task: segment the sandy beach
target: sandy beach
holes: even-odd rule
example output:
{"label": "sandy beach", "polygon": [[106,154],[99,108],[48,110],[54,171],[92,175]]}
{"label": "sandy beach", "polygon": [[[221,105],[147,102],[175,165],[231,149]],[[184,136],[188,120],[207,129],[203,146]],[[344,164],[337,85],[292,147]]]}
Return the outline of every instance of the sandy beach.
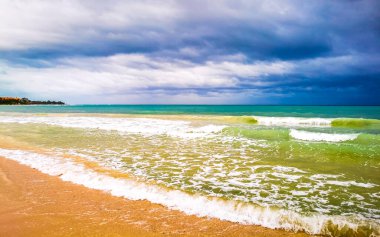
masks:
{"label": "sandy beach", "polygon": [[100,191],[88,189],[82,186],[63,181],[56,177],[49,176],[13,161],[0,157],[0,236],[308,236],[302,233],[297,234],[278,230],[273,230],[257,226],[247,226],[229,222],[186,215],[180,212],[170,210],[160,205],[152,204],[146,201],[132,201],[112,196]]}

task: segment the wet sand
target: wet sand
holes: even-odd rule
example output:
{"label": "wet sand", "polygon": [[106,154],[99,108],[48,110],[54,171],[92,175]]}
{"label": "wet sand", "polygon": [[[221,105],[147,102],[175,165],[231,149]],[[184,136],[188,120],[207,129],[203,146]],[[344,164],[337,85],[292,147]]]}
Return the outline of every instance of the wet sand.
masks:
{"label": "wet sand", "polygon": [[266,236],[308,236],[303,233],[293,233],[280,230],[273,230],[258,226],[248,226],[215,219],[202,218],[186,215],[178,211],[172,211],[160,205],[153,204],[147,201],[134,201],[112,196],[104,192],[86,188],[82,186],[63,181],[56,177],[50,176],[16,162],[0,157],[0,236],[140,236]]}

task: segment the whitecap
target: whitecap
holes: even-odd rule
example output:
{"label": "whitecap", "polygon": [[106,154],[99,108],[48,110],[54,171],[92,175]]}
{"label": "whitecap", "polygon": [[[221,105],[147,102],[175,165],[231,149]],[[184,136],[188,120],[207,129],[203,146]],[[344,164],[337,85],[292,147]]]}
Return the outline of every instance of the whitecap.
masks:
{"label": "whitecap", "polygon": [[258,116],[254,116],[255,117],[253,118],[257,120],[259,125],[271,126],[275,125],[276,126],[304,126],[321,127],[330,126],[331,124],[332,119],[322,118],[312,118],[292,117],[270,117]]}
{"label": "whitecap", "polygon": [[290,132],[290,136],[294,138],[299,140],[310,141],[320,141],[335,142],[339,142],[344,141],[353,140],[357,138],[359,134],[333,134],[327,133],[313,132],[291,129]]}

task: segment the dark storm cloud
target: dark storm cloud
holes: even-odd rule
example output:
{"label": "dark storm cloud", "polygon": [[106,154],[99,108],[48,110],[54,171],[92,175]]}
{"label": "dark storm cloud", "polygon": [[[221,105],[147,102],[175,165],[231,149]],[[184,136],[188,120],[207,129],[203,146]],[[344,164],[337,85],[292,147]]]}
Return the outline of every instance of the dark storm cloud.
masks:
{"label": "dark storm cloud", "polygon": [[[239,97],[238,103],[255,103],[258,95],[276,103],[293,103],[301,100],[312,104],[319,103],[324,93],[329,99],[325,102],[338,103],[373,104],[379,103],[380,47],[380,3],[374,0],[338,1],[210,1],[179,1],[155,2],[111,1],[94,3],[90,1],[34,1],[25,2],[9,1],[0,2],[0,59],[5,71],[16,79],[0,77],[4,89],[0,88],[3,93],[19,90],[23,84],[21,76],[29,75],[36,80],[55,80],[51,78],[44,79],[42,75],[59,77],[63,71],[75,81],[72,86],[92,83],[76,75],[108,78],[115,83],[107,84],[108,94],[142,93],[155,92],[167,95],[187,94],[196,96],[238,94],[243,91],[246,97]],[[103,86],[94,83],[83,87],[101,95]],[[118,55],[127,55],[127,61],[113,61]],[[143,60],[135,62],[134,55],[141,56]],[[73,93],[81,93],[76,88],[67,89]],[[65,62],[68,60],[76,61],[77,65]],[[117,80],[125,80],[118,83],[125,87],[118,87]],[[271,99],[274,93],[281,96]],[[157,75],[168,75],[165,79]],[[141,74],[135,70],[145,70]],[[66,81],[62,77],[56,81]]]}
{"label": "dark storm cloud", "polygon": [[[190,47],[203,51],[202,57],[209,55],[242,53],[248,56],[253,60],[284,59],[301,59],[347,53],[351,51],[368,52],[380,50],[378,45],[380,20],[377,1],[320,1],[316,2],[294,1],[270,1],[266,4],[260,1],[238,1],[234,2],[224,1],[194,2],[190,3],[180,2],[172,6],[176,11],[175,16],[162,15],[163,21],[155,24],[147,12],[147,18],[132,16],[130,21],[119,25],[112,22],[100,24],[96,21],[84,24],[78,20],[78,24],[70,23],[70,29],[65,34],[78,40],[61,41],[51,44],[37,44],[17,50],[11,48],[3,48],[3,54],[11,50],[15,56],[30,58],[43,57],[55,57],[75,55],[96,56],[107,56],[117,53],[156,53],[172,51],[178,51],[183,48]],[[93,6],[82,4],[95,14],[102,9],[93,9]],[[110,15],[114,14],[123,17],[122,13],[108,9]],[[144,9],[140,9],[141,12],[133,13],[144,15]],[[132,14],[126,10],[125,15]]]}

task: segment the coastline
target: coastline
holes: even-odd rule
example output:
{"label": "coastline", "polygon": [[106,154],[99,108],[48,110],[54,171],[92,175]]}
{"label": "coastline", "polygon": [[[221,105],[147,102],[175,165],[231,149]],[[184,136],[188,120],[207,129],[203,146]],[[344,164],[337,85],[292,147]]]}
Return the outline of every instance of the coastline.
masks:
{"label": "coastline", "polygon": [[226,221],[186,215],[178,211],[170,210],[162,206],[145,201],[134,201],[112,196],[104,192],[86,188],[82,186],[63,181],[56,177],[50,176],[6,158],[0,156],[0,184],[1,188],[0,199],[0,236],[7,236],[133,236],[271,236],[309,236],[304,233],[294,233],[281,230],[273,230],[258,226],[243,225]]}
{"label": "coastline", "polygon": [[[16,184],[30,182],[22,186],[34,192],[22,193],[11,196],[6,201],[0,200],[4,207],[16,209],[21,205],[25,208],[16,213],[0,208],[5,224],[0,223],[0,235],[11,236],[19,229],[25,231],[14,236],[29,236],[31,232],[37,231],[36,236],[69,235],[94,236],[163,236],[307,236],[307,234],[272,230],[264,227],[304,230],[308,233],[357,233],[365,235],[371,232],[377,234],[376,220],[347,219],[336,215],[331,224],[327,224],[331,229],[322,229],[321,219],[315,220],[289,215],[294,220],[299,220],[291,229],[284,225],[288,222],[277,219],[277,211],[262,214],[253,210],[246,209],[242,213],[239,206],[235,209],[232,203],[213,205],[207,200],[200,202],[195,198],[174,194],[165,190],[147,189],[144,182],[136,187],[134,182],[120,183],[119,179],[127,178],[132,180],[136,170],[127,169],[119,169],[119,163],[108,162],[107,158],[113,158],[114,153],[126,158],[123,162],[131,167],[141,161],[128,159],[143,154],[144,160],[151,162],[137,169],[143,171],[148,167],[156,165],[156,153],[162,151],[166,155],[166,149],[179,148],[189,156],[204,152],[212,154],[226,154],[231,158],[231,154],[215,142],[233,138],[239,141],[253,141],[264,136],[267,140],[266,144],[273,145],[272,140],[286,146],[295,145],[303,149],[301,155],[310,157],[310,152],[302,141],[314,141],[316,136],[329,146],[323,145],[321,155],[325,157],[324,149],[329,152],[335,152],[338,147],[356,145],[363,150],[350,150],[349,156],[343,156],[339,163],[345,166],[347,158],[358,158],[356,163],[369,162],[365,159],[360,159],[362,154],[377,156],[376,150],[365,150],[370,144],[376,147],[378,139],[369,129],[376,131],[377,127],[367,119],[368,125],[363,133],[361,128],[334,128],[331,124],[333,119],[282,117],[256,117],[259,121],[258,125],[251,125],[251,121],[244,116],[176,115],[162,115],[152,114],[143,116],[132,114],[72,114],[68,113],[50,114],[39,113],[33,114],[14,114],[1,117],[0,147],[1,155],[14,163],[7,173],[23,173],[21,166],[40,174],[49,174],[50,191],[46,191],[42,181],[31,174],[25,182],[10,178],[0,167],[0,187],[6,187],[6,183]],[[357,174],[368,179],[359,181],[353,177],[341,178],[334,177],[323,181],[312,179],[330,173],[319,170],[310,170],[310,166],[299,165],[287,159],[285,163],[279,162],[255,173],[260,174],[264,172],[270,173],[286,187],[291,178],[305,177],[300,183],[310,184],[318,190],[321,183],[340,191],[349,185],[353,194],[360,193],[356,187],[370,191],[376,195],[377,179],[371,172],[358,171]],[[173,168],[173,174],[178,175],[176,159],[164,158],[168,163],[159,167]],[[232,154],[243,159],[262,158],[260,153]],[[16,192],[15,187],[1,188],[0,197]],[[271,157],[273,153],[256,143],[255,148]],[[185,159],[184,163],[192,167],[198,166],[197,160]],[[215,128],[226,128],[227,134],[214,135]],[[159,181],[166,182],[164,168],[161,176],[146,183]],[[77,188],[68,190],[60,187],[62,183],[70,184]],[[214,167],[225,160],[214,160],[212,165],[206,163],[205,167]],[[8,201],[19,197],[30,202],[17,203]],[[292,200],[303,202],[302,198],[298,198],[300,191],[291,196]],[[282,127],[267,134],[267,127],[271,128],[277,124]],[[261,191],[263,186],[257,185],[258,189],[252,188],[252,196]],[[313,148],[321,148],[321,143],[306,143]],[[184,143],[170,143],[177,137],[183,138]],[[194,150],[194,145],[203,145],[210,144],[210,150],[199,146]],[[114,207],[115,195],[117,200],[122,200],[120,205]],[[66,213],[76,201],[75,211]],[[98,201],[91,201],[93,195],[86,192],[95,193]],[[26,216],[30,216],[26,222],[17,222]],[[173,181],[182,182],[182,177],[174,177]],[[249,177],[243,180],[252,184],[254,180]],[[237,213],[237,216],[224,215],[223,211],[229,213]],[[346,229],[351,224],[357,226],[358,232],[353,228]],[[257,178],[267,183],[266,175]],[[29,209],[37,210],[40,216],[31,213]],[[260,132],[252,133],[259,126],[263,127]],[[30,225],[41,227],[41,229],[30,229]],[[248,163],[253,167],[263,167],[258,164]],[[125,146],[133,153],[125,154]],[[161,151],[160,142],[167,144]],[[49,206],[48,208],[39,211],[40,206]],[[58,205],[62,207],[62,211],[56,211]],[[51,218],[41,220],[41,215]],[[200,139],[209,137],[213,138],[206,141]],[[237,174],[231,173],[232,181]],[[242,131],[244,136],[234,134]],[[74,197],[64,196],[70,192]],[[200,219],[191,214],[205,217]],[[215,170],[216,176],[221,173]],[[39,195],[30,196],[35,192]],[[173,157],[179,157],[176,152]],[[305,159],[300,159],[304,165]],[[347,200],[343,195],[341,200]],[[39,202],[42,198],[46,202]],[[119,208],[126,205],[126,209]],[[272,139],[274,133],[276,140]]]}

